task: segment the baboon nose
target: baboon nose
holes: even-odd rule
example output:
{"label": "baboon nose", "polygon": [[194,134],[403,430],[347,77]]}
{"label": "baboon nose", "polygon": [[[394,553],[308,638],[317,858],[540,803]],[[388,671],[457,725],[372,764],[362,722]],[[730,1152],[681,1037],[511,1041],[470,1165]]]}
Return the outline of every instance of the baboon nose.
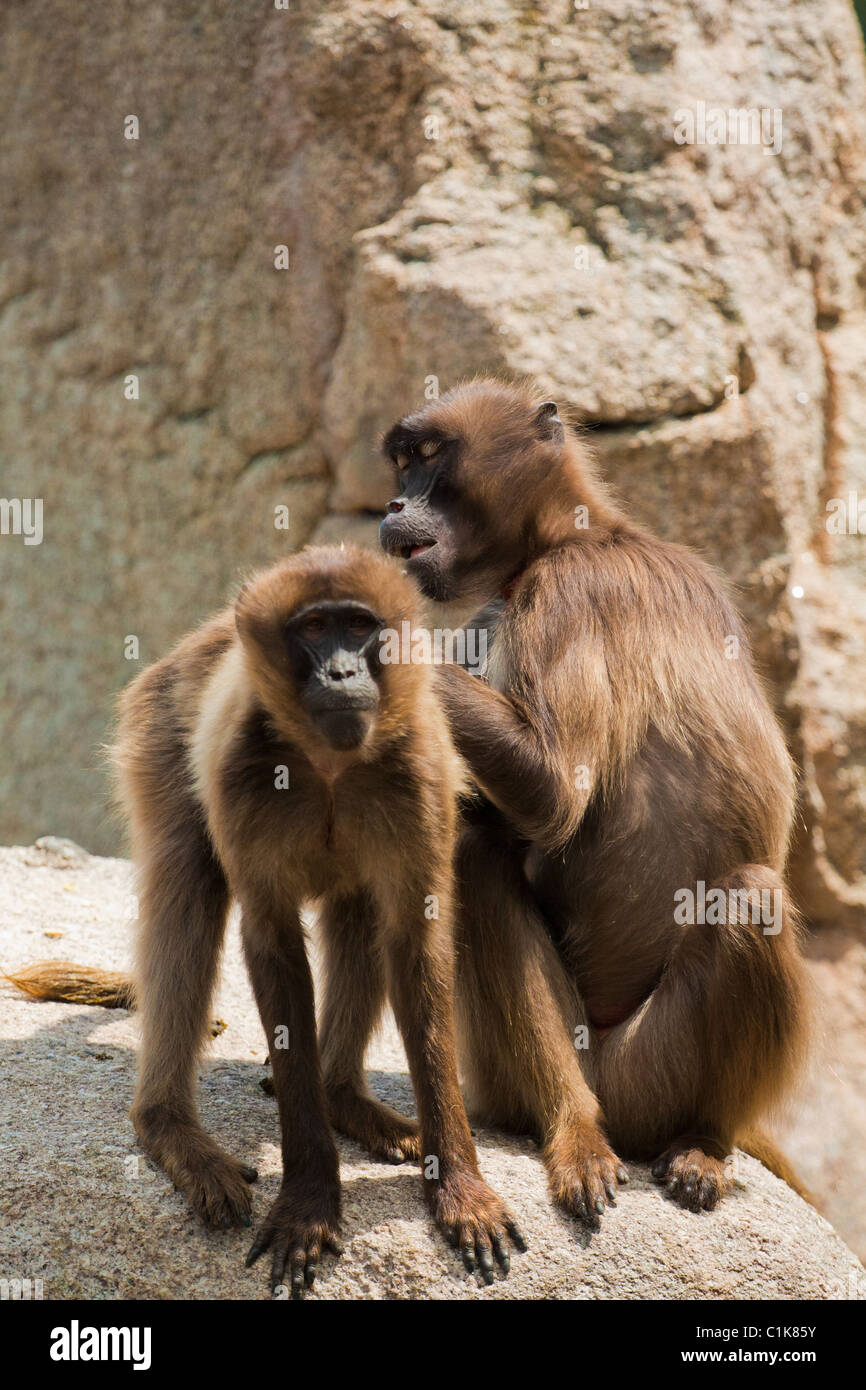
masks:
{"label": "baboon nose", "polygon": [[388,509],[390,513],[398,513],[405,509],[405,501],[401,499],[396,499],[389,502]]}

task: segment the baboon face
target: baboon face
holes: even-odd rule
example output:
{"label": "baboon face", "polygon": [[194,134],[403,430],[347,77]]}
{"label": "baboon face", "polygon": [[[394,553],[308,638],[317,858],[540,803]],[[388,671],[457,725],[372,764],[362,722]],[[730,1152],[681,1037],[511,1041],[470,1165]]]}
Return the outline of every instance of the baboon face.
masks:
{"label": "baboon face", "polygon": [[457,571],[460,554],[464,553],[470,538],[464,531],[457,484],[461,440],[444,437],[436,431],[432,421],[418,419],[414,428],[403,421],[388,434],[385,447],[397,470],[400,495],[390,502],[387,514],[380,526],[380,541],[385,551],[406,561],[407,570],[428,597],[443,603],[458,595]]}
{"label": "baboon face", "polygon": [[539,403],[520,390],[484,381],[461,387],[397,423],[384,438],[383,449],[396,468],[399,490],[379,528],[383,550],[406,561],[407,572],[416,580],[427,597],[441,603],[471,600],[481,605],[501,590],[526,561],[529,520],[539,505],[563,441],[563,428],[554,402]]}
{"label": "baboon face", "polygon": [[285,641],[291,670],[299,690],[300,704],[325,740],[336,750],[349,751],[360,747],[374,722],[380,699],[378,679],[381,669],[378,659],[378,639],[383,623],[365,604],[349,600],[309,603],[290,618],[285,627]]}
{"label": "baboon face", "polygon": [[413,703],[421,668],[382,663],[381,633],[417,622],[417,591],[393,561],[357,547],[314,547],[296,554],[247,582],[236,599],[236,620],[246,671],[262,704],[282,733],[306,750],[320,741],[343,753],[368,748],[380,734],[386,735],[405,718],[404,702]]}

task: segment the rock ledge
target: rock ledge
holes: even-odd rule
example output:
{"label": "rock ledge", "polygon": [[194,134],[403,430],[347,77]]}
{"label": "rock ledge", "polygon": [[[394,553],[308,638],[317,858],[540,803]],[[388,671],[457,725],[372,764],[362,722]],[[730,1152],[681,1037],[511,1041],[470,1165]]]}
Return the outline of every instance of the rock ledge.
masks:
{"label": "rock ledge", "polygon": [[[416,1169],[373,1164],[356,1145],[340,1139],[344,1200],[345,1255],[337,1262],[326,1258],[314,1296],[327,1299],[846,1299],[866,1297],[866,1271],[825,1220],[754,1160],[740,1157],[737,1189],[717,1212],[697,1216],[678,1209],[663,1196],[643,1167],[630,1165],[632,1180],[591,1240],[551,1206],[539,1154],[528,1139],[478,1129],[477,1140],[482,1171],[513,1207],[531,1247],[514,1261],[510,1278],[483,1289],[429,1225]],[[253,1299],[266,1297],[266,1268],[243,1269],[249,1233],[211,1233],[202,1228],[163,1174],[139,1156],[127,1114],[133,1085],[138,1028],[133,1015],[78,1006],[30,1003],[1,991],[0,1044],[4,1074],[0,1118],[4,1139],[0,1159],[0,1274],[42,1279],[46,1299]],[[130,864],[75,853],[74,848],[49,839],[40,847],[0,849],[1,967],[53,957],[122,969],[128,961],[134,904]],[[202,1068],[201,1103],[205,1125],[222,1143],[260,1168],[253,1219],[260,1221],[280,1182],[276,1106],[260,1089],[266,1050],[232,922],[215,1012],[229,1024],[211,1046]],[[414,1105],[401,1046],[390,1018],[374,1042],[368,1061],[374,1091],[409,1112]]]}

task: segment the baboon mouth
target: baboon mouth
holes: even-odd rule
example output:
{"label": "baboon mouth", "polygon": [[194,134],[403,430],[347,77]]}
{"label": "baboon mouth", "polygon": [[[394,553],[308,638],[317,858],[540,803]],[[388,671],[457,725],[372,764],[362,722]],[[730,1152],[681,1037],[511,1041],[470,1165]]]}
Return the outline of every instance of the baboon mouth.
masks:
{"label": "baboon mouth", "polygon": [[324,699],[315,706],[314,717],[325,716],[332,714],[357,713],[363,714],[375,707],[376,701],[375,696],[365,693],[357,695],[334,696]]}
{"label": "baboon mouth", "polygon": [[433,548],[436,544],[436,540],[430,540],[402,547],[402,558],[409,560]]}

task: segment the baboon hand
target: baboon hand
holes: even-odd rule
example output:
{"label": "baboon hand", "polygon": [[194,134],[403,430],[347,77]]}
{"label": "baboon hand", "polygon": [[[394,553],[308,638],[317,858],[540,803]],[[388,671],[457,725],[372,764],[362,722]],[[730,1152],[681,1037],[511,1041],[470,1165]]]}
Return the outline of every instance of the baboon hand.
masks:
{"label": "baboon hand", "polygon": [[467,1169],[457,1171],[441,1181],[425,1180],[428,1198],[436,1222],[452,1246],[460,1251],[466,1269],[470,1272],[478,1271],[486,1285],[494,1283],[494,1260],[506,1276],[511,1268],[507,1237],[520,1253],[526,1250],[526,1242],[504,1203],[476,1172]]}
{"label": "baboon hand", "polygon": [[556,1133],[544,1153],[553,1198],[567,1213],[578,1218],[592,1230],[600,1229],[600,1218],[607,1206],[615,1206],[617,1186],[628,1181],[628,1173],[595,1124],[566,1125]]}
{"label": "baboon hand", "polygon": [[[313,1286],[321,1253],[325,1248],[338,1257],[343,1252],[338,1237],[340,1214],[339,1187],[312,1191],[307,1184],[284,1182],[280,1192],[267,1215],[246,1258],[246,1266],[250,1267],[268,1248],[272,1252],[270,1285],[273,1298],[298,1300]],[[288,1267],[288,1283],[284,1283],[284,1276]]]}

